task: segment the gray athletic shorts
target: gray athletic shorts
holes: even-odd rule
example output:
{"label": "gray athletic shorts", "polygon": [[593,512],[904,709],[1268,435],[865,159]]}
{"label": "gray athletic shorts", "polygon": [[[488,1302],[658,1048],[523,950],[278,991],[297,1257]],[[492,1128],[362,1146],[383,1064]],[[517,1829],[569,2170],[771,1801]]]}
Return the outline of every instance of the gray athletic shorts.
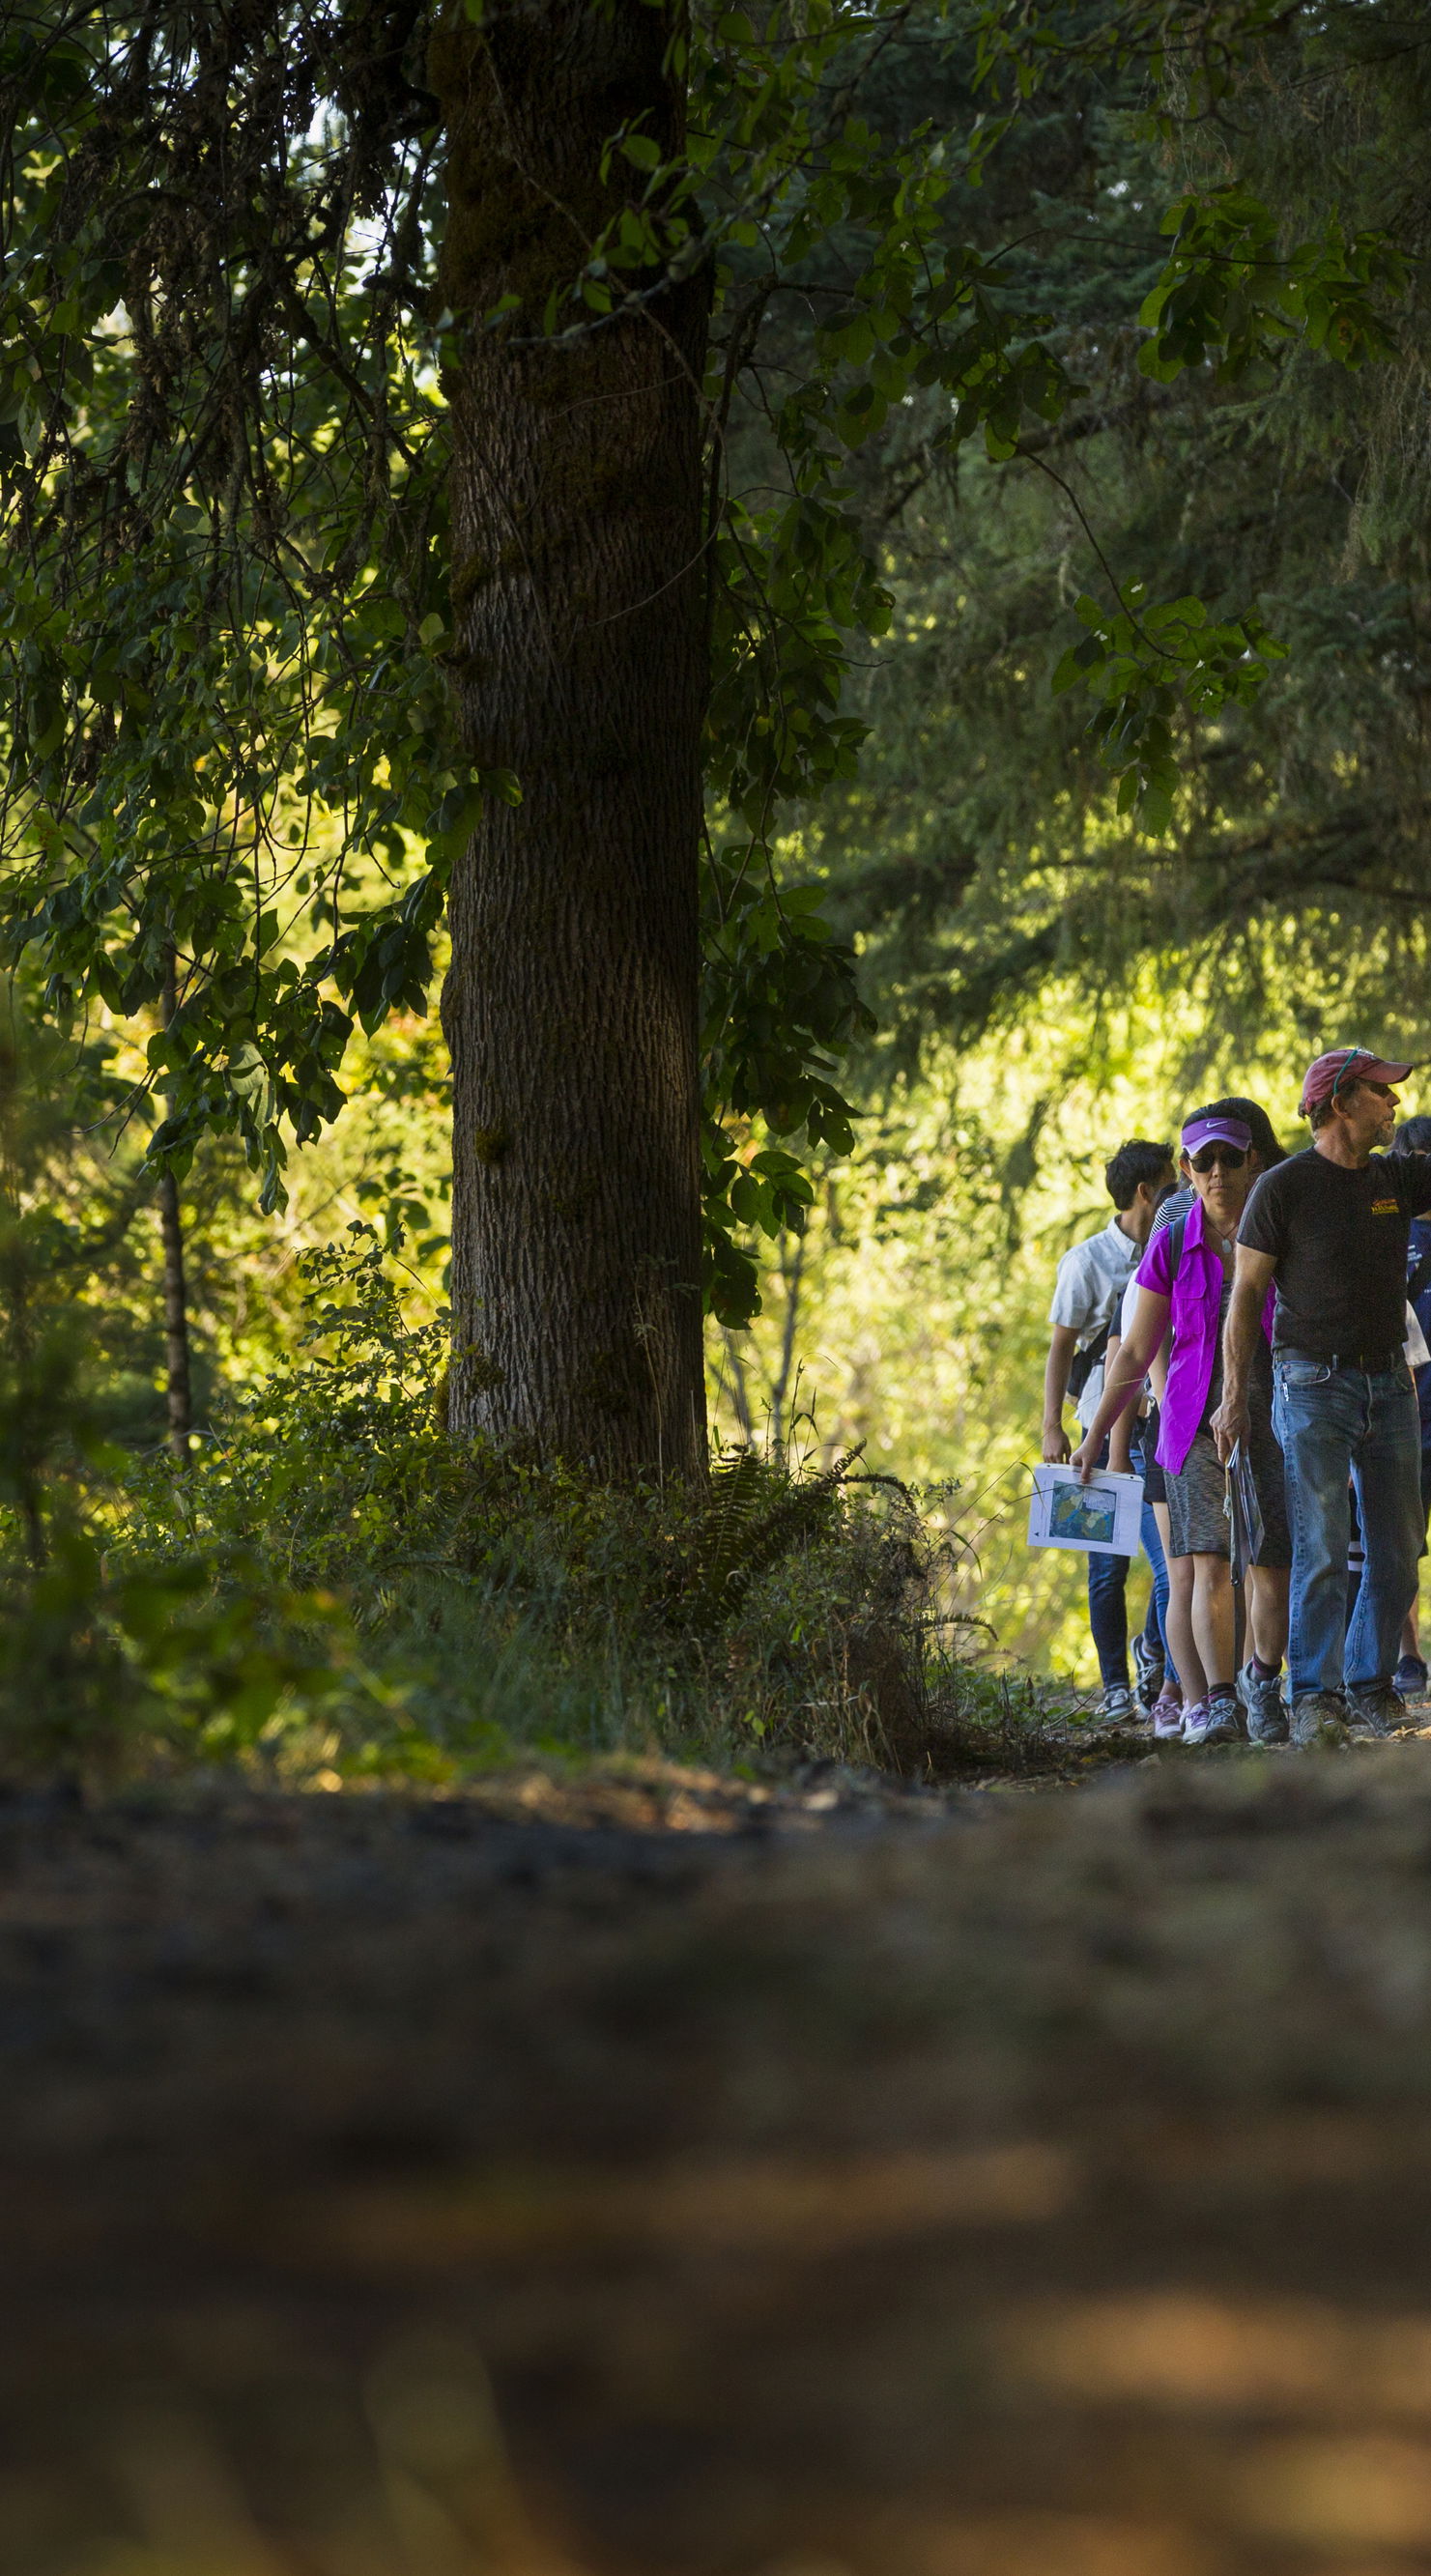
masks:
{"label": "gray athletic shorts", "polygon": [[[1231,1556],[1231,1524],[1225,1513],[1226,1476],[1209,1431],[1199,1430],[1181,1470],[1166,1475],[1172,1556],[1205,1554]],[[1285,1568],[1291,1565],[1291,1538],[1287,1512],[1282,1454],[1269,1425],[1259,1420],[1260,1409],[1254,1405],[1250,1447],[1253,1475],[1264,1522],[1263,1542],[1255,1562],[1270,1568]]]}

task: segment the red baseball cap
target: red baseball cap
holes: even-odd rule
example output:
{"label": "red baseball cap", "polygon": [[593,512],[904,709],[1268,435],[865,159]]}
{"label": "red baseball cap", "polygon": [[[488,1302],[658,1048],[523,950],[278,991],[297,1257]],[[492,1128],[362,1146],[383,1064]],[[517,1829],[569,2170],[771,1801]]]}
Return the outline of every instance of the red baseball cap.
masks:
{"label": "red baseball cap", "polygon": [[1387,1061],[1362,1047],[1332,1049],[1318,1057],[1308,1069],[1303,1081],[1300,1108],[1304,1116],[1311,1107],[1332,1097],[1352,1083],[1366,1081],[1392,1084],[1404,1081],[1414,1069],[1410,1063]]}

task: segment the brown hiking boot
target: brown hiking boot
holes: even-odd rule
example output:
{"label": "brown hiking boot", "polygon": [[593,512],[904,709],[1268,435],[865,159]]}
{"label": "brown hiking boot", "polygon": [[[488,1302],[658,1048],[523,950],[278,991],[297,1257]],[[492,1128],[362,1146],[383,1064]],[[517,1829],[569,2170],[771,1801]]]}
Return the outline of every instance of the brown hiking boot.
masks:
{"label": "brown hiking boot", "polygon": [[1348,1692],[1348,1715],[1351,1728],[1355,1734],[1384,1738],[1400,1730],[1408,1721],[1401,1697],[1389,1682],[1350,1688]]}
{"label": "brown hiking boot", "polygon": [[1294,1746],[1305,1748],[1343,1746],[1348,1740],[1345,1703],[1340,1695],[1330,1692],[1319,1692],[1303,1696],[1294,1703],[1291,1721],[1291,1741]]}

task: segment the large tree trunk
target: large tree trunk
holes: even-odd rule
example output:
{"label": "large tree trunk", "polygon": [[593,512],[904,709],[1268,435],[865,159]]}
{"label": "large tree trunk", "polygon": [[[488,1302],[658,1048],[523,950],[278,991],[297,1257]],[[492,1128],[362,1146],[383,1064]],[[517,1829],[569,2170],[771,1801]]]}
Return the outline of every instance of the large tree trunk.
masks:
{"label": "large tree trunk", "polygon": [[512,291],[524,300],[513,326],[471,329],[447,387],[453,410],[452,543],[456,681],[466,746],[478,763],[516,773],[521,804],[491,801],[451,890],[452,962],[442,1009],[454,1074],[452,1422],[614,1475],[650,1470],[699,1473],[706,1453],[700,1279],[697,1029],[700,740],[706,697],[700,390],[707,320],[703,278],[672,287],[637,315],[565,343],[540,339],[549,289],[567,288],[632,175],[620,154],[606,187],[598,177],[603,145],[635,115],[668,155],[682,140],[683,100],[662,64],[672,17],[646,0],[490,0],[480,29],[451,9],[433,46],[431,77],[448,119],[451,205],[441,290],[455,314],[480,317]]}

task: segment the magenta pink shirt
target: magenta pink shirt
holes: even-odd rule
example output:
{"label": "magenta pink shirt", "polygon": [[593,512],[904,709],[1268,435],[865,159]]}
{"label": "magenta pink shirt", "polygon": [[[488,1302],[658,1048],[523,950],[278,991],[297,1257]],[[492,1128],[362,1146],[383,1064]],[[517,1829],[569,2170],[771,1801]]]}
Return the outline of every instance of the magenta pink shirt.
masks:
{"label": "magenta pink shirt", "polygon": [[[1171,1300],[1172,1345],[1167,1380],[1161,1407],[1156,1457],[1168,1473],[1182,1469],[1206,1407],[1217,1358],[1218,1330],[1225,1273],[1219,1251],[1205,1237],[1203,1204],[1198,1198],[1186,1215],[1181,1258],[1175,1278],[1171,1273],[1172,1242],[1177,1226],[1169,1224],[1153,1234],[1136,1274],[1137,1284]],[[1263,1316],[1264,1331],[1270,1342],[1276,1288],[1269,1288]]]}

